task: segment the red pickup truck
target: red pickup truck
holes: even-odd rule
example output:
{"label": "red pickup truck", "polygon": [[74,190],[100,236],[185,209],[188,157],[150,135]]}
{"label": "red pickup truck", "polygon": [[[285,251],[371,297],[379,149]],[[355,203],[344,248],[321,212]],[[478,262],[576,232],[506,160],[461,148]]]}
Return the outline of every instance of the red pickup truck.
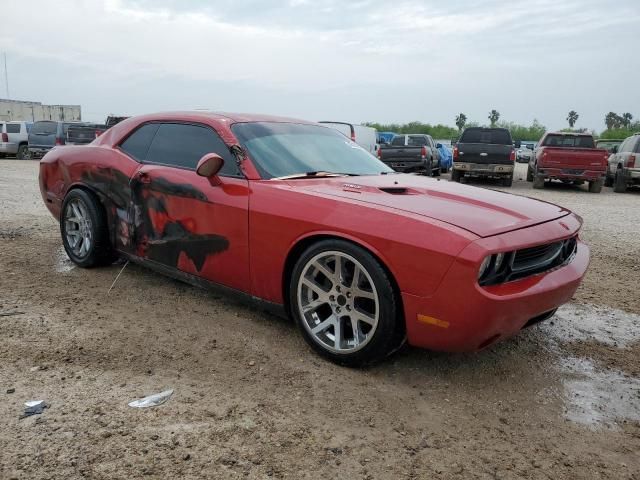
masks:
{"label": "red pickup truck", "polygon": [[585,182],[589,182],[589,192],[599,193],[603,187],[609,153],[606,149],[597,149],[592,135],[581,133],[562,133],[546,133],[539,143],[535,153],[529,163],[527,175],[527,181],[533,182],[533,188],[544,188],[545,180],[560,180],[566,183],[573,183],[579,185]]}

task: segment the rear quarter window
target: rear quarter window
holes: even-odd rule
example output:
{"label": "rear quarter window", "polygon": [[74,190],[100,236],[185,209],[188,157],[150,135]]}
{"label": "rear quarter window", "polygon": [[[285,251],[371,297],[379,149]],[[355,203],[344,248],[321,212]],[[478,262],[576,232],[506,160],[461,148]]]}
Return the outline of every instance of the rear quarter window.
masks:
{"label": "rear quarter window", "polygon": [[158,129],[159,124],[147,124],[138,128],[125,139],[125,141],[120,144],[120,149],[122,150],[130,156],[139,161],[144,161],[146,157],[149,147]]}
{"label": "rear quarter window", "polygon": [[6,124],[6,133],[20,133],[21,128],[21,124],[16,124],[8,123],[10,124]]}
{"label": "rear quarter window", "polygon": [[409,136],[408,139],[408,145],[415,146],[424,146],[428,144],[428,141],[426,137],[418,136]]}

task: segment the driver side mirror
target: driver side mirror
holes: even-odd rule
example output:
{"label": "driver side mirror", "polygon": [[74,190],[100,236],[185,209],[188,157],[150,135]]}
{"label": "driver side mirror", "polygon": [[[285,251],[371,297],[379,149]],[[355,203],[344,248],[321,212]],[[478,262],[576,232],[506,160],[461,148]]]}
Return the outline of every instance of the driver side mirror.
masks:
{"label": "driver side mirror", "polygon": [[207,178],[213,178],[219,173],[222,168],[224,164],[224,159],[219,155],[215,153],[208,153],[203,156],[199,161],[196,168],[196,173],[200,176]]}
{"label": "driver side mirror", "polygon": [[611,153],[618,153],[618,147],[619,146],[615,145],[611,148]]}
{"label": "driver side mirror", "polygon": [[521,147],[521,141],[516,141],[515,143],[515,147],[516,149],[520,149]]}
{"label": "driver side mirror", "polygon": [[440,149],[444,147],[443,146],[441,143],[436,143],[436,148]]}

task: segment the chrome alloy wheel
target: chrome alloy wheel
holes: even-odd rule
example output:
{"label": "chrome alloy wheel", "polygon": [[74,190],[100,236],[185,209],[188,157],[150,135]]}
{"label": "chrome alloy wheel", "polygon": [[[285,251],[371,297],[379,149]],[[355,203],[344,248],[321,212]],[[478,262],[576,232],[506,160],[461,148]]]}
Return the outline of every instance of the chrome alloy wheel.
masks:
{"label": "chrome alloy wheel", "polygon": [[93,242],[92,225],[90,216],[84,203],[78,199],[74,199],[67,204],[64,214],[65,230],[66,241],[69,247],[78,258],[83,258],[88,255]]}
{"label": "chrome alloy wheel", "polygon": [[304,328],[309,332],[314,340],[324,348],[336,353],[351,353],[362,349],[373,337],[377,327],[380,311],[378,294],[372,278],[363,265],[350,255],[337,251],[327,251],[319,254],[310,259],[304,267],[297,284],[297,304]]}

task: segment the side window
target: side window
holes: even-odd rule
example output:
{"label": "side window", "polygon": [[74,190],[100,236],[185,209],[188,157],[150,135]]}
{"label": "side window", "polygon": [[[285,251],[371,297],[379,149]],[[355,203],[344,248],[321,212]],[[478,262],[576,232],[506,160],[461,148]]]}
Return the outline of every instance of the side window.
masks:
{"label": "side window", "polygon": [[147,124],[140,127],[136,130],[120,145],[120,149],[138,161],[144,161],[146,157],[150,145],[158,129],[159,125],[157,124]]}
{"label": "side window", "polygon": [[640,153],[640,136],[634,136],[635,143],[635,147],[633,150],[633,152],[638,153]]}
{"label": "side window", "polygon": [[235,159],[222,139],[210,127],[187,124],[169,123],[162,123],[159,127],[146,156],[146,162],[191,169],[195,169],[199,160],[207,153],[216,153],[224,159],[224,165],[220,174],[236,176],[239,174]]}
{"label": "side window", "polygon": [[20,133],[21,124],[17,123],[8,123],[10,124],[6,124],[6,133]]}

